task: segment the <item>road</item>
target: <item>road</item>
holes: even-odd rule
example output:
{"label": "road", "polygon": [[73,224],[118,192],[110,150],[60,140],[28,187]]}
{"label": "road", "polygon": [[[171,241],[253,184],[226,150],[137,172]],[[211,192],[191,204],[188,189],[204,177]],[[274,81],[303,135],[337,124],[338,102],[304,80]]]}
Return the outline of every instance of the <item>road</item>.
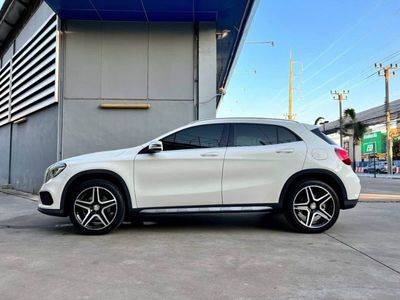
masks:
{"label": "road", "polygon": [[[371,299],[400,299],[400,221],[400,202],[387,202],[367,200],[358,204],[355,209],[342,211],[337,224],[324,234],[309,235],[292,232],[278,216],[259,214],[194,215],[155,217],[147,220],[143,226],[133,226],[127,223],[111,234],[103,236],[83,236],[76,233],[67,218],[59,218],[42,215],[37,212],[35,202],[21,197],[0,193],[0,299],[209,299],[255,298],[270,299],[282,298]],[[364,194],[398,194],[398,181],[362,179]]]}
{"label": "road", "polygon": [[361,193],[360,200],[365,201],[400,201],[400,179],[390,179],[382,177],[374,178],[370,176],[369,177],[365,176],[360,176],[361,183],[362,187]]}

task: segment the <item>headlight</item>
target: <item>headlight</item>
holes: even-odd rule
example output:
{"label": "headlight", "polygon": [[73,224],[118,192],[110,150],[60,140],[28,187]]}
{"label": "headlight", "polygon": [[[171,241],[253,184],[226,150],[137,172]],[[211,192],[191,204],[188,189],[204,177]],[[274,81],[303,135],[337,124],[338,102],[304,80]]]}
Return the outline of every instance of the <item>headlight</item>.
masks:
{"label": "headlight", "polygon": [[51,179],[57,176],[66,168],[66,164],[64,163],[56,163],[52,165],[46,170],[45,179],[45,183],[47,182]]}

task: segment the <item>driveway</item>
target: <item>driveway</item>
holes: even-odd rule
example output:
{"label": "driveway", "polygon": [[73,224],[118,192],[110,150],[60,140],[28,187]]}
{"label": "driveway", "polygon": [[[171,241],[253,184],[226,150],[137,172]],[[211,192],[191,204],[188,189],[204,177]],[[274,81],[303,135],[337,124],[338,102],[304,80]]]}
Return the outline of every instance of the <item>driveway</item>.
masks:
{"label": "driveway", "polygon": [[308,235],[291,232],[278,216],[259,214],[246,215],[240,214],[168,216],[149,219],[140,227],[126,224],[111,234],[103,236],[84,236],[76,234],[68,219],[45,216],[36,212],[36,203],[21,197],[0,193],[0,299],[172,299],[291,298],[400,299],[400,206],[400,202],[376,203],[360,203],[354,210],[342,211],[338,223],[325,234]]}

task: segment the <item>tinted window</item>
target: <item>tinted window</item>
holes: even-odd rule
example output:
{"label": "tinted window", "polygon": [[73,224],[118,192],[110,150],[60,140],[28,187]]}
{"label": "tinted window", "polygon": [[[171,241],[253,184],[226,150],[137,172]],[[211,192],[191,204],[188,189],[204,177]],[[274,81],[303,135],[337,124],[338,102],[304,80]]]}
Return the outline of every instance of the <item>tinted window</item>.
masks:
{"label": "tinted window", "polygon": [[163,151],[173,150],[175,149],[174,142],[175,138],[175,134],[171,134],[173,135],[168,136],[163,139],[162,138],[163,146]]}
{"label": "tinted window", "polygon": [[289,130],[283,127],[279,126],[272,125],[254,124],[234,124],[233,128],[234,128],[233,132],[231,146],[256,146],[271,145],[281,143],[288,143],[302,140],[300,138]]}
{"label": "tinted window", "polygon": [[278,127],[278,143],[288,143],[295,142],[300,140],[300,138],[294,134],[294,133],[287,129],[283,127]]}
{"label": "tinted window", "polygon": [[182,130],[167,137],[162,139],[164,150],[179,150],[186,149],[205,148],[226,147],[223,137],[224,129],[224,124],[216,124],[214,125],[206,125],[193,127],[186,129]]}
{"label": "tinted window", "polygon": [[316,128],[310,131],[326,142],[331,145],[338,145],[335,142],[323,133],[321,132],[319,128]]}
{"label": "tinted window", "polygon": [[242,146],[259,146],[277,144],[277,127],[268,125],[248,124],[234,124],[233,142],[233,146],[239,147]]}

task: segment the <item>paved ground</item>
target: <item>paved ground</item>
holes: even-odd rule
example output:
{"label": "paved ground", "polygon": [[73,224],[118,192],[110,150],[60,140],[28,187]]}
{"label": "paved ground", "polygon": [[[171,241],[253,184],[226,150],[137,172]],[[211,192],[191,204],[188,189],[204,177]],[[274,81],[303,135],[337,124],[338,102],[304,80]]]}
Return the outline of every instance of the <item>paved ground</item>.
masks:
{"label": "paved ground", "polygon": [[[360,203],[355,209],[342,212],[337,224],[325,234],[305,235],[291,232],[278,217],[259,214],[249,215],[213,215],[166,217],[158,217],[140,228],[127,225],[109,235],[93,237],[77,235],[67,219],[45,216],[36,212],[36,203],[23,198],[0,193],[0,299],[157,299],[161,298],[186,299],[261,298],[392,299],[400,299],[400,202],[390,203]],[[379,189],[371,190],[364,188],[364,192],[378,193]]]}

